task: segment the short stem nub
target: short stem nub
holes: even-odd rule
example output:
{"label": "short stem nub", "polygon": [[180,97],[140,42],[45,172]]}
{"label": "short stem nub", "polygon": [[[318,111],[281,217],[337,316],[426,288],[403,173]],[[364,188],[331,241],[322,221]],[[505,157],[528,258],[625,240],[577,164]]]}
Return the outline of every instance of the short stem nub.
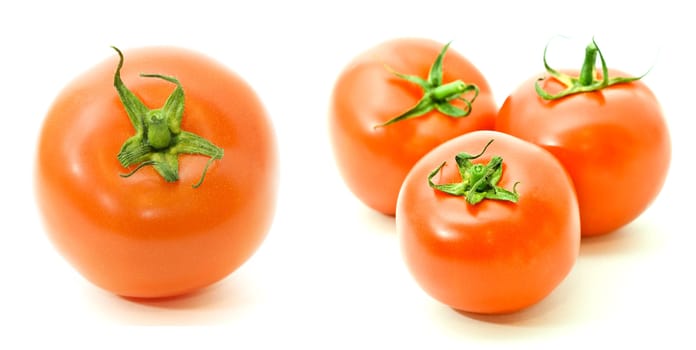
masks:
{"label": "short stem nub", "polygon": [[161,150],[169,147],[171,144],[173,134],[164,120],[160,118],[146,118],[145,127],[147,131],[147,143],[153,148],[157,150]]}

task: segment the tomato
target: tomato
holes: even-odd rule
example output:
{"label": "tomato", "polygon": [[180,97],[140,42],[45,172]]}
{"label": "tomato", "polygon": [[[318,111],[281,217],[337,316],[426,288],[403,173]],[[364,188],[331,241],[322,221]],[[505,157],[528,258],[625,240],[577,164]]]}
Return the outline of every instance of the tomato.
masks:
{"label": "tomato", "polygon": [[[186,294],[220,280],[241,266],[261,244],[270,228],[275,209],[278,166],[275,134],[272,123],[259,98],[243,79],[219,63],[199,53],[175,47],[146,47],[126,51],[124,62],[113,57],[87,71],[69,84],[60,92],[47,113],[40,134],[35,170],[36,197],[48,236],[60,253],[90,282],[116,294],[129,297],[162,297]],[[155,75],[140,76],[141,72]]]}
{"label": "tomato", "polygon": [[[410,38],[400,38],[381,43],[354,58],[337,78],[330,103],[329,129],[337,167],[348,187],[357,198],[373,209],[388,215],[394,215],[400,186],[407,173],[416,162],[431,149],[449,139],[474,130],[493,129],[497,108],[487,81],[474,65],[454,50],[447,50],[448,46],[431,40]],[[428,86],[433,79],[444,90],[449,88],[458,89],[460,94],[441,98],[435,107],[421,103],[426,96],[438,96],[438,92],[426,93],[422,85]],[[393,120],[408,112],[413,112],[409,117]],[[448,116],[443,111],[455,116]]]}
{"label": "tomato", "polygon": [[[670,138],[661,107],[652,91],[641,81],[632,79],[597,89],[568,95],[554,100],[543,99],[535,90],[538,77],[533,77],[519,86],[503,103],[496,122],[496,129],[534,143],[548,150],[561,161],[573,179],[579,201],[583,236],[606,234],[614,231],[630,222],[640,215],[658,195],[666,178],[671,156]],[[552,95],[565,90],[561,80],[569,76],[588,75],[584,66],[582,71],[564,70],[560,79],[549,74],[537,83],[542,91]],[[604,78],[626,76],[622,71],[609,69],[604,66],[607,72],[599,73],[596,79],[587,79],[591,84],[600,85]],[[590,78],[594,75],[594,60],[588,58],[589,74]]]}
{"label": "tomato", "polygon": [[580,240],[579,210],[571,179],[558,160],[542,148],[512,136],[494,131],[475,131],[450,140],[434,149],[417,162],[404,181],[398,200],[396,215],[396,226],[401,248],[407,267],[419,285],[433,298],[457,310],[476,313],[506,313],[520,310],[541,301],[562,282],[575,264],[579,252]]}

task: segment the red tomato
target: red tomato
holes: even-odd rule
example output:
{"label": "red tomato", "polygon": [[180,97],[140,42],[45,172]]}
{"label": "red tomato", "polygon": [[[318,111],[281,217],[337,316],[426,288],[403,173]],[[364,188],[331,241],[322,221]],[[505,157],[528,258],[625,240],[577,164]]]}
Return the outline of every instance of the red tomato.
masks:
{"label": "red tomato", "polygon": [[[134,99],[132,122],[114,86],[118,60],[116,55],[81,75],[60,92],[46,116],[40,135],[36,168],[36,190],[38,203],[49,237],[60,252],[90,282],[119,295],[133,297],[163,297],[188,293],[222,279],[243,264],[261,244],[270,227],[275,207],[278,164],[275,136],[271,122],[256,94],[241,78],[220,64],[198,53],[178,48],[152,47],[127,51],[120,75],[125,86],[124,97]],[[199,187],[193,189],[208,166],[207,175]],[[118,176],[133,171],[139,165],[145,165],[129,177]],[[141,77],[140,73],[157,73],[165,76]],[[175,120],[159,118],[169,112]],[[144,113],[146,109],[157,109],[162,111]],[[149,157],[140,151],[154,152]],[[184,93],[176,87],[179,81]],[[161,173],[169,176],[166,182]]]}
{"label": "red tomato", "polygon": [[[505,313],[522,309],[540,301],[555,289],[573,267],[579,252],[580,238],[579,211],[571,180],[562,166],[551,154],[539,147],[509,135],[493,131],[477,131],[453,139],[432,150],[415,165],[404,181],[398,201],[396,216],[396,225],[403,254],[408,268],[419,285],[435,299],[458,310],[477,313]],[[498,187],[487,192],[492,196],[500,196],[503,200],[485,198],[473,205],[471,196],[460,197],[432,188],[427,181],[430,175],[435,185],[460,189],[455,185],[442,185],[463,182],[455,157],[462,152],[472,154],[479,153],[490,140],[494,140],[480,157],[471,161],[475,175],[498,156],[502,158],[501,171],[486,173]],[[517,193],[516,201],[505,200],[512,191]],[[481,190],[477,177],[466,175]]]}
{"label": "red tomato", "polygon": [[[583,235],[588,236],[609,233],[629,223],[641,214],[660,192],[666,177],[671,156],[670,138],[660,105],[651,90],[642,82],[634,81],[613,85],[594,91],[577,93],[555,100],[545,101],[535,91],[534,85],[539,77],[534,77],[525,82],[506,99],[497,118],[496,129],[539,145],[549,151],[560,160],[570,174],[575,186],[579,202]],[[557,93],[565,87],[555,77],[545,77],[538,86],[549,93]],[[608,70],[609,77],[627,76],[618,70]],[[571,76],[578,76],[578,72],[564,71]]]}
{"label": "red tomato", "polygon": [[[416,76],[424,81],[430,74],[430,70],[445,45],[430,40],[420,39],[396,39],[379,44],[356,57],[345,69],[336,81],[331,100],[329,126],[334,153],[338,168],[349,189],[366,205],[385,214],[394,215],[400,186],[407,173],[416,162],[432,148],[453,137],[475,130],[493,128],[497,108],[487,81],[474,65],[451,48],[444,55],[441,66],[442,72],[441,83],[445,85],[460,80],[468,86],[475,85],[479,92],[472,104],[468,116],[456,118],[450,117],[435,109],[417,117],[379,126],[415,107],[424,96],[424,88],[396,74]],[[460,99],[452,99],[450,104],[465,111],[468,107]],[[465,98],[472,99],[475,94],[471,89],[463,94]]]}

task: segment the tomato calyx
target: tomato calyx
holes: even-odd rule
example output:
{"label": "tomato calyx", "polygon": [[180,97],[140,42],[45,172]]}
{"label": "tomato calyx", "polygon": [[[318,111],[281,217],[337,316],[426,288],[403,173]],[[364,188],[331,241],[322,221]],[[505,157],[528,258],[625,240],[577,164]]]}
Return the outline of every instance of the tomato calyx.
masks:
{"label": "tomato calyx", "polygon": [[[417,104],[402,114],[374,127],[383,127],[404,120],[421,116],[435,109],[441,113],[450,117],[457,118],[468,116],[472,110],[472,105],[479,93],[479,88],[474,84],[467,84],[460,80],[455,81],[443,84],[443,77],[442,62],[445,54],[452,42],[445,45],[430,68],[427,80],[417,76],[403,74],[395,71],[390,67],[385,65],[386,69],[396,76],[409,82],[419,85],[423,91],[423,96]],[[465,108],[456,107],[450,102],[456,99],[464,102]]]}
{"label": "tomato calyx", "polygon": [[[547,92],[540,86],[539,82],[544,81],[546,77],[539,78],[535,83],[535,89],[538,95],[545,100],[554,100],[562,98],[566,96],[579,93],[597,91],[616,84],[629,83],[640,79],[648,73],[646,73],[638,77],[609,77],[608,68],[604,58],[593,37],[592,42],[586,47],[584,62],[578,77],[574,77],[559,72],[550,67],[547,62],[546,56],[548,48],[548,43],[545,48],[543,58],[545,68],[548,74],[567,87],[557,94],[551,94]],[[601,63],[602,71],[599,80],[596,67],[596,63],[598,56]]]}
{"label": "tomato calyx", "polygon": [[514,183],[512,191],[507,190],[497,185],[502,177],[502,171],[503,159],[499,156],[493,156],[487,164],[475,164],[470,161],[480,157],[485,153],[487,149],[494,140],[492,139],[487,143],[479,154],[473,155],[463,152],[456,155],[455,159],[462,182],[439,184],[435,184],[432,180],[441,170],[447,162],[444,162],[431,172],[428,177],[428,183],[431,188],[455,196],[463,196],[469,204],[474,205],[485,199],[508,201],[515,203],[520,199],[516,189],[519,182]]}
{"label": "tomato calyx", "polygon": [[114,77],[114,86],[117,92],[136,133],[125,141],[117,157],[121,165],[126,168],[136,167],[127,174],[119,174],[123,177],[129,177],[145,166],[151,166],[168,182],[173,182],[179,179],[178,158],[180,154],[191,154],[204,155],[210,157],[198,182],[193,185],[195,189],[201,185],[212,162],[223,158],[223,150],[204,138],[195,134],[181,129],[181,124],[184,108],[184,91],[179,81],[173,77],[156,74],[140,74],[141,77],[162,79],[176,85],[175,89],[168,98],[163,107],[156,109],[150,109],[132,92],[126,87],[121,78],[120,73],[124,60],[122,52],[117,47],[112,47],[118,54],[120,59]]}

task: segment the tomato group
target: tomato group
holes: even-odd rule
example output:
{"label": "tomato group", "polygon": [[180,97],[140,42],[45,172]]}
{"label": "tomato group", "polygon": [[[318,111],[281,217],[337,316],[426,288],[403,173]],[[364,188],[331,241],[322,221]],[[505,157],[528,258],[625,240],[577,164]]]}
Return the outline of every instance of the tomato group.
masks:
{"label": "tomato group", "polygon": [[[388,215],[394,215],[400,186],[412,166],[431,149],[447,140],[470,131],[493,128],[497,108],[489,86],[484,77],[472,63],[452,49],[443,54],[443,45],[435,41],[423,39],[395,39],[377,45],[353,59],[339,76],[335,84],[330,104],[329,128],[336,162],[339,170],[349,189],[364,203],[373,209]],[[463,98],[442,97],[444,102],[431,109],[422,108],[418,117],[385,124],[415,107],[420,108],[425,95],[423,85],[429,87],[441,85],[444,89],[462,87]],[[454,115],[462,111],[468,112],[468,116],[450,117],[443,113],[452,111]],[[439,69],[432,69],[439,56],[442,60]]]}
{"label": "tomato group", "polygon": [[218,62],[193,51],[171,47],[148,47],[126,51],[122,61],[116,55],[82,74],[63,89],[49,109],[41,130],[35,171],[36,195],[47,233],[54,245],[85,278],[97,285],[118,295],[133,297],[164,297],[187,293],[221,280],[245,262],[264,240],[274,216],[278,171],[277,148],[273,126],[259,98],[243,79]]}
{"label": "tomato group", "polygon": [[[338,170],[352,193],[371,209],[396,217],[396,227],[405,263],[418,284],[432,297],[457,310],[478,313],[506,313],[522,309],[541,301],[565,279],[577,260],[581,236],[605,234],[626,225],[644,211],[661,190],[669,166],[671,150],[669,134],[659,103],[647,85],[616,70],[609,70],[594,41],[588,48],[584,66],[579,72],[547,70],[548,76],[531,78],[512,93],[498,110],[486,79],[465,57],[434,40],[402,38],[384,42],[355,57],[337,78],[330,102],[329,131]],[[243,79],[213,59],[192,51],[171,47],[148,47],[121,52],[82,74],[62,90],[48,111],[40,133],[35,170],[36,195],[47,233],[54,245],[85,278],[101,288],[126,297],[146,298],[182,295],[217,282],[239,268],[263,242],[274,217],[279,166],[274,128],[260,99]],[[596,54],[602,59],[602,73],[595,71]]]}
{"label": "tomato group", "polygon": [[[660,105],[652,92],[643,82],[636,80],[604,87],[600,89],[573,94],[552,100],[543,99],[535,89],[535,83],[543,91],[552,94],[560,93],[566,86],[554,76],[547,76],[541,80],[536,77],[524,82],[504,101],[496,121],[496,129],[539,145],[553,154],[561,161],[573,180],[579,201],[583,235],[588,236],[609,233],[629,223],[642,213],[659,193],[666,178],[670,160],[671,148],[669,133]],[[608,69],[594,78],[594,72],[589,72],[589,83],[600,83],[605,77],[621,77],[627,75],[617,70]],[[564,71],[565,76],[582,76],[583,72]]]}
{"label": "tomato group", "polygon": [[[562,166],[551,154],[540,147],[512,136],[493,131],[475,131],[448,141],[437,147],[417,162],[403,183],[397,205],[396,226],[406,265],[419,285],[435,299],[455,309],[477,313],[502,313],[516,311],[536,303],[553,291],[573,267],[579,252],[580,238],[579,210],[571,180]],[[465,197],[444,193],[443,189],[462,193]],[[471,170],[463,171],[461,165],[468,162]],[[476,157],[461,155],[478,153],[486,150]],[[486,197],[477,196],[475,191],[482,191]],[[494,163],[498,168],[489,168]],[[484,188],[489,181],[492,185]]]}

